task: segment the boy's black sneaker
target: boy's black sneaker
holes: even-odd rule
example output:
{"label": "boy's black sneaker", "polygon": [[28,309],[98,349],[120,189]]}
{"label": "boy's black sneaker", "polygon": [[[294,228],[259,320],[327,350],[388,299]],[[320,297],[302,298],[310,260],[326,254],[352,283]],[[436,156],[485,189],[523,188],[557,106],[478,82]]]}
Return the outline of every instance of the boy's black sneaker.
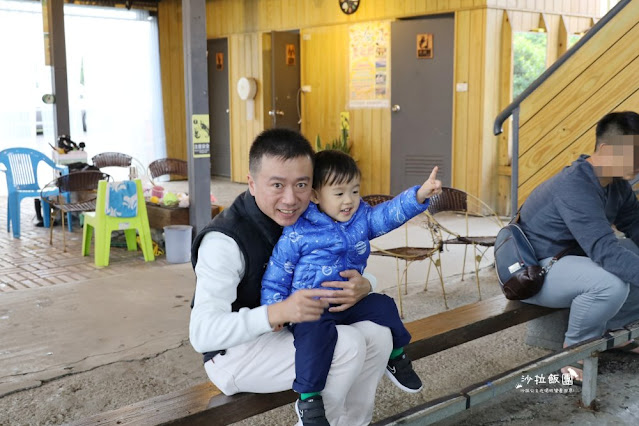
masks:
{"label": "boy's black sneaker", "polygon": [[301,423],[305,426],[330,426],[325,416],[325,411],[322,396],[315,396],[305,400],[297,399],[295,406],[296,412]]}
{"label": "boy's black sneaker", "polygon": [[412,367],[410,359],[409,360],[404,352],[402,355],[394,359],[389,360],[386,369],[385,374],[394,384],[405,392],[416,393],[422,389],[422,384],[421,380],[415,372]]}

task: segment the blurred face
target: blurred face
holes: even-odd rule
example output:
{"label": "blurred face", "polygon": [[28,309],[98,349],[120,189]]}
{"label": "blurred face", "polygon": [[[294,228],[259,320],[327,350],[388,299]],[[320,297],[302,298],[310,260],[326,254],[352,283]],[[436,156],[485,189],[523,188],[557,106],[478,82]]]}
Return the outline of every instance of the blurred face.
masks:
{"label": "blurred face", "polygon": [[311,159],[307,157],[302,157],[286,160],[265,155],[262,160],[258,171],[254,174],[249,173],[248,178],[249,191],[256,198],[256,203],[261,211],[281,226],[288,226],[294,224],[308,206],[310,200],[313,169]]}
{"label": "blurred face", "polygon": [[601,158],[598,169],[599,176],[606,177],[621,177],[627,180],[632,180],[639,172],[639,136],[628,135],[630,136],[609,136],[599,148]]}
{"label": "blurred face", "polygon": [[313,196],[312,200],[317,204],[320,210],[337,222],[347,222],[356,212],[360,204],[360,178],[355,178],[347,183],[331,185],[324,185],[319,191],[313,190]]}

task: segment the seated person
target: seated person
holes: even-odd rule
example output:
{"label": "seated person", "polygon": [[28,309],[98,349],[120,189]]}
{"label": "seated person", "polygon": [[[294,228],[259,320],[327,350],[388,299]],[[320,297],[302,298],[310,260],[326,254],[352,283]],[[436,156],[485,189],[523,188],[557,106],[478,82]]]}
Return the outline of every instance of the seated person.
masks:
{"label": "seated person", "polygon": [[[441,191],[441,182],[436,179],[437,166],[423,185],[410,188],[392,200],[374,207],[361,202],[359,191],[361,173],[352,157],[340,151],[328,150],[315,154],[312,202],[294,225],[286,227],[274,250],[262,281],[262,303],[268,305],[282,301],[300,289],[322,288],[324,282],[343,280],[338,273],[345,269],[355,269],[362,273],[370,253],[370,239],[380,236],[398,227],[428,208],[428,198]],[[411,337],[400,319],[394,300],[386,295],[371,293],[351,307],[333,307],[325,311],[318,321],[297,323],[289,326],[295,338],[295,356],[296,376],[292,389],[301,395],[296,404],[297,411],[311,410],[315,413],[314,424],[329,424],[324,417],[321,392],[325,386],[337,337],[336,325],[369,321],[390,328],[393,339],[393,347],[386,371],[387,376],[402,390],[413,393],[421,391],[422,385],[403,349]],[[303,424],[307,424],[305,417],[300,415]]]}
{"label": "seated person", "polygon": [[[570,308],[569,320],[564,342],[564,348],[591,338],[600,337],[608,330],[618,329],[639,319],[639,211],[639,203],[629,183],[639,171],[639,114],[628,111],[611,113],[601,118],[596,127],[595,153],[590,156],[582,155],[568,167],[534,189],[521,208],[520,225],[531,243],[542,266],[546,266],[553,256],[565,249],[571,249],[568,256],[562,257],[550,270],[539,293],[523,302],[554,308]],[[562,373],[572,375],[577,384],[583,378],[580,365],[562,368]],[[637,352],[639,344],[632,342],[623,350]],[[626,235],[625,239],[617,238],[611,224]]]}
{"label": "seated person", "polygon": [[[355,270],[346,270],[341,273],[348,281],[328,282],[329,286],[341,290],[319,289],[305,289],[297,291],[284,301],[265,306],[260,304],[261,279],[274,247],[282,233],[282,227],[292,225],[307,208],[310,202],[314,152],[308,141],[298,132],[277,128],[264,131],[254,140],[249,153],[248,191],[241,195],[197,235],[192,246],[192,261],[197,279],[190,320],[189,339],[195,350],[204,354],[204,367],[209,378],[225,395],[232,395],[241,392],[271,393],[290,389],[295,376],[293,335],[278,325],[289,322],[317,321],[329,303],[348,306],[355,304],[373,289],[370,280]],[[392,346],[390,330],[368,321],[338,326],[337,341],[323,400],[330,423],[357,426],[369,425],[372,417],[377,386],[384,372]],[[305,417],[311,417],[312,412],[305,412]]]}

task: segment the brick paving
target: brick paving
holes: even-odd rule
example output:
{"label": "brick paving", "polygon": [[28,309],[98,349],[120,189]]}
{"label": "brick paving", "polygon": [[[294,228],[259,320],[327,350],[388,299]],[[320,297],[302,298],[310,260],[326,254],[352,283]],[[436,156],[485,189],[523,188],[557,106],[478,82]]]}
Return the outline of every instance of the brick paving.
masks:
{"label": "brick paving", "polygon": [[[91,279],[125,274],[129,272],[157,268],[167,265],[166,256],[160,255],[152,262],[144,262],[142,251],[130,252],[124,247],[111,247],[109,266],[100,268],[94,264],[94,248],[92,242],[90,255],[85,257],[81,256],[82,227],[74,223],[72,234],[66,231],[66,252],[63,251],[62,231],[60,225],[53,227],[53,245],[49,244],[49,228],[35,227],[36,219],[33,198],[27,198],[21,202],[21,238],[14,239],[12,232],[7,232],[7,196],[0,196],[0,293],[67,283],[81,282]],[[221,178],[212,178],[211,190],[216,196],[220,205],[228,206],[238,194],[246,190],[246,185],[233,183]],[[186,190],[186,181],[182,185],[181,190]],[[155,236],[161,234],[151,231]]]}
{"label": "brick paving", "polygon": [[16,240],[11,232],[6,232],[7,221],[6,196],[0,196],[0,203],[0,262],[0,293],[66,283],[81,282],[90,279],[125,274],[133,270],[141,270],[161,267],[167,264],[165,255],[157,256],[155,262],[145,262],[141,250],[130,252],[124,247],[111,247],[109,266],[100,268],[94,264],[93,249],[92,243],[90,255],[85,257],[81,256],[82,227],[74,223],[72,234],[66,231],[66,252],[63,251],[62,231],[60,225],[54,226],[53,233],[53,244],[49,245],[49,228],[35,227],[36,219],[32,199],[23,200],[21,207],[21,237]]}

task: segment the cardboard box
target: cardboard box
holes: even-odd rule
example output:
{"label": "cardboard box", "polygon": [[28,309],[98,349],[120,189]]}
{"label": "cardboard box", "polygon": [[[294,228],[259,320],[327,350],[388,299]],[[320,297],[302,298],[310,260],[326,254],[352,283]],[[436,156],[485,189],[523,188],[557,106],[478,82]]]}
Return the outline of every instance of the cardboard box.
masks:
{"label": "cardboard box", "polygon": [[[161,229],[165,226],[172,225],[189,225],[189,208],[168,207],[146,202],[149,223],[151,228],[157,228]],[[211,205],[211,217],[214,217],[222,211],[223,207],[216,205]]]}
{"label": "cardboard box", "polygon": [[59,154],[55,149],[52,153],[52,158],[55,163],[59,165],[66,165],[74,163],[79,162],[87,163],[87,155],[86,151],[74,150],[76,151],[71,151],[66,154]]}

